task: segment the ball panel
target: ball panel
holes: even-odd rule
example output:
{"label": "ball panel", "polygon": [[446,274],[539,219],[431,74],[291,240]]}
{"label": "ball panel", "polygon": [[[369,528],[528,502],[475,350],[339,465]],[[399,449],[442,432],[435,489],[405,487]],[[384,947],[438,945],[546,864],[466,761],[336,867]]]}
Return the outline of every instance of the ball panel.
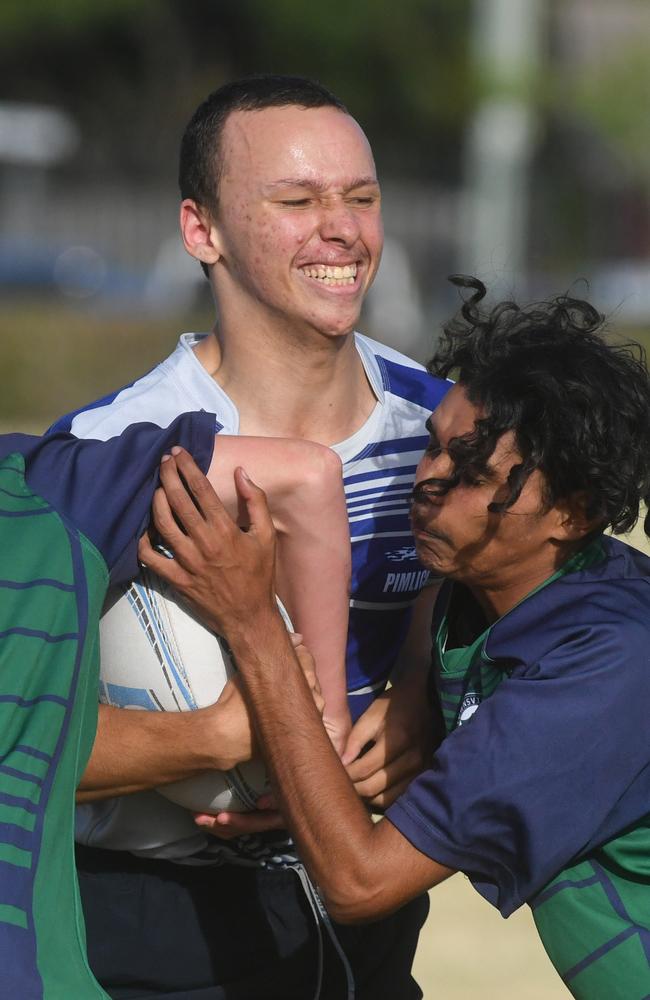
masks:
{"label": "ball panel", "polygon": [[212,772],[158,787],[157,791],[170,800],[192,811],[216,812],[221,811],[244,812],[255,808],[255,804],[258,797],[269,790],[264,765],[260,760],[252,760],[225,772]]}
{"label": "ball panel", "polygon": [[[144,569],[140,578],[127,587],[110,593],[100,624],[100,701],[119,707],[153,711],[190,711],[213,704],[219,697],[228,678],[236,672],[225,640],[208,630],[166,583],[149,570]],[[265,770],[261,761],[249,761],[225,773],[215,771],[162,786],[157,790],[168,799],[192,811],[245,811],[253,808],[257,797],[268,790]]]}

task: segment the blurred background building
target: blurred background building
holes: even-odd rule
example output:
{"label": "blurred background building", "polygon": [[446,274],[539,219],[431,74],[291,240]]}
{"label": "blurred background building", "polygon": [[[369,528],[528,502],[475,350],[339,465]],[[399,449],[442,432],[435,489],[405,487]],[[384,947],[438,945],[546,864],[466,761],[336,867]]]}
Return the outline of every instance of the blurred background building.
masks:
{"label": "blurred background building", "polygon": [[76,0],[5,0],[0,9],[0,268],[0,355],[14,373],[14,387],[0,404],[0,419],[50,420],[58,411],[129,378],[171,348],[180,329],[210,324],[209,290],[198,266],[184,254],[177,231],[176,159],[180,134],[193,108],[212,89],[230,78],[256,71],[294,72],[318,78],[345,100],[372,140],[384,189],[387,242],[383,267],[368,301],[363,330],[421,359],[429,355],[440,322],[454,310],[458,298],[444,280],[451,271],[470,271],[484,278],[494,295],[537,296],[583,286],[619,328],[642,335],[650,323],[650,7],[642,0],[449,0],[362,0],[318,6],[276,0],[98,0],[82,5]]}

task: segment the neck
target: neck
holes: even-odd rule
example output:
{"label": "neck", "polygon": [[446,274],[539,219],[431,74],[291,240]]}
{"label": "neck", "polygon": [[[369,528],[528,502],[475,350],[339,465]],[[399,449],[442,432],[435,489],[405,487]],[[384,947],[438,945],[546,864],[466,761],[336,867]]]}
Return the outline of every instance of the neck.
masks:
{"label": "neck", "polygon": [[498,580],[490,581],[467,585],[483,611],[490,625],[504,615],[561,568],[584,544],[584,539],[574,544],[551,549],[538,564],[512,567],[510,572],[501,572]]}
{"label": "neck", "polygon": [[233,401],[240,413],[240,433],[251,435],[302,438],[329,445],[345,440],[359,429],[371,413],[376,401],[355,346],[353,334],[329,338],[319,334],[308,341],[289,337],[279,337],[272,332],[256,330],[253,337],[243,330],[232,331],[222,323],[196,349],[197,358]]}

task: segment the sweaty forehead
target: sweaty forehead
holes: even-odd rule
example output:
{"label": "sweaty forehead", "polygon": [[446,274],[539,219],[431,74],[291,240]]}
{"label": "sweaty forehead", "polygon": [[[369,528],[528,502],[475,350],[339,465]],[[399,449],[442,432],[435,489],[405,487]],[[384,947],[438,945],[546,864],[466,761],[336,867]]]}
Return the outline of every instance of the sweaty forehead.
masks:
{"label": "sweaty forehead", "polygon": [[[427,428],[438,440],[442,448],[447,448],[450,440],[472,434],[476,429],[476,421],[485,416],[485,409],[470,400],[462,383],[457,383],[449,391],[427,421]],[[492,453],[487,460],[487,467],[500,473],[507,474],[512,465],[521,461],[521,456],[517,449],[515,432],[509,429],[499,437]]]}
{"label": "sweaty forehead", "polygon": [[221,145],[223,170],[222,178],[237,183],[244,182],[272,184],[288,179],[326,183],[336,179],[342,183],[357,178],[376,178],[374,162],[368,141],[358,123],[349,115],[334,107],[306,108],[285,106],[252,111],[238,111],[231,114],[225,123]]}
{"label": "sweaty forehead", "polygon": [[456,383],[446,394],[443,399],[429,419],[431,428],[435,431],[441,442],[446,443],[451,437],[459,437],[473,432],[475,428],[475,421],[482,415],[482,411],[469,398],[464,387],[461,383]]}

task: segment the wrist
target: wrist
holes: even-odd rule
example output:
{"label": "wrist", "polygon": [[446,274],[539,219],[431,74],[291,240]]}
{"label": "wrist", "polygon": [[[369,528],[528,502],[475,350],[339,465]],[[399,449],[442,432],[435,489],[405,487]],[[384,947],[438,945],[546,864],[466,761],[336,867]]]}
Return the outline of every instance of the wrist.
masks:
{"label": "wrist", "polygon": [[262,667],[267,670],[272,667],[274,656],[273,650],[287,648],[291,649],[286,626],[275,603],[252,613],[245,618],[240,618],[230,624],[225,630],[225,635],[239,670],[245,675],[256,667]]}
{"label": "wrist", "polygon": [[181,717],[185,723],[185,741],[188,776],[190,771],[195,774],[203,773],[216,770],[220,771],[227,770],[234,765],[230,745],[231,739],[224,709],[218,702],[207,707],[181,713]]}

